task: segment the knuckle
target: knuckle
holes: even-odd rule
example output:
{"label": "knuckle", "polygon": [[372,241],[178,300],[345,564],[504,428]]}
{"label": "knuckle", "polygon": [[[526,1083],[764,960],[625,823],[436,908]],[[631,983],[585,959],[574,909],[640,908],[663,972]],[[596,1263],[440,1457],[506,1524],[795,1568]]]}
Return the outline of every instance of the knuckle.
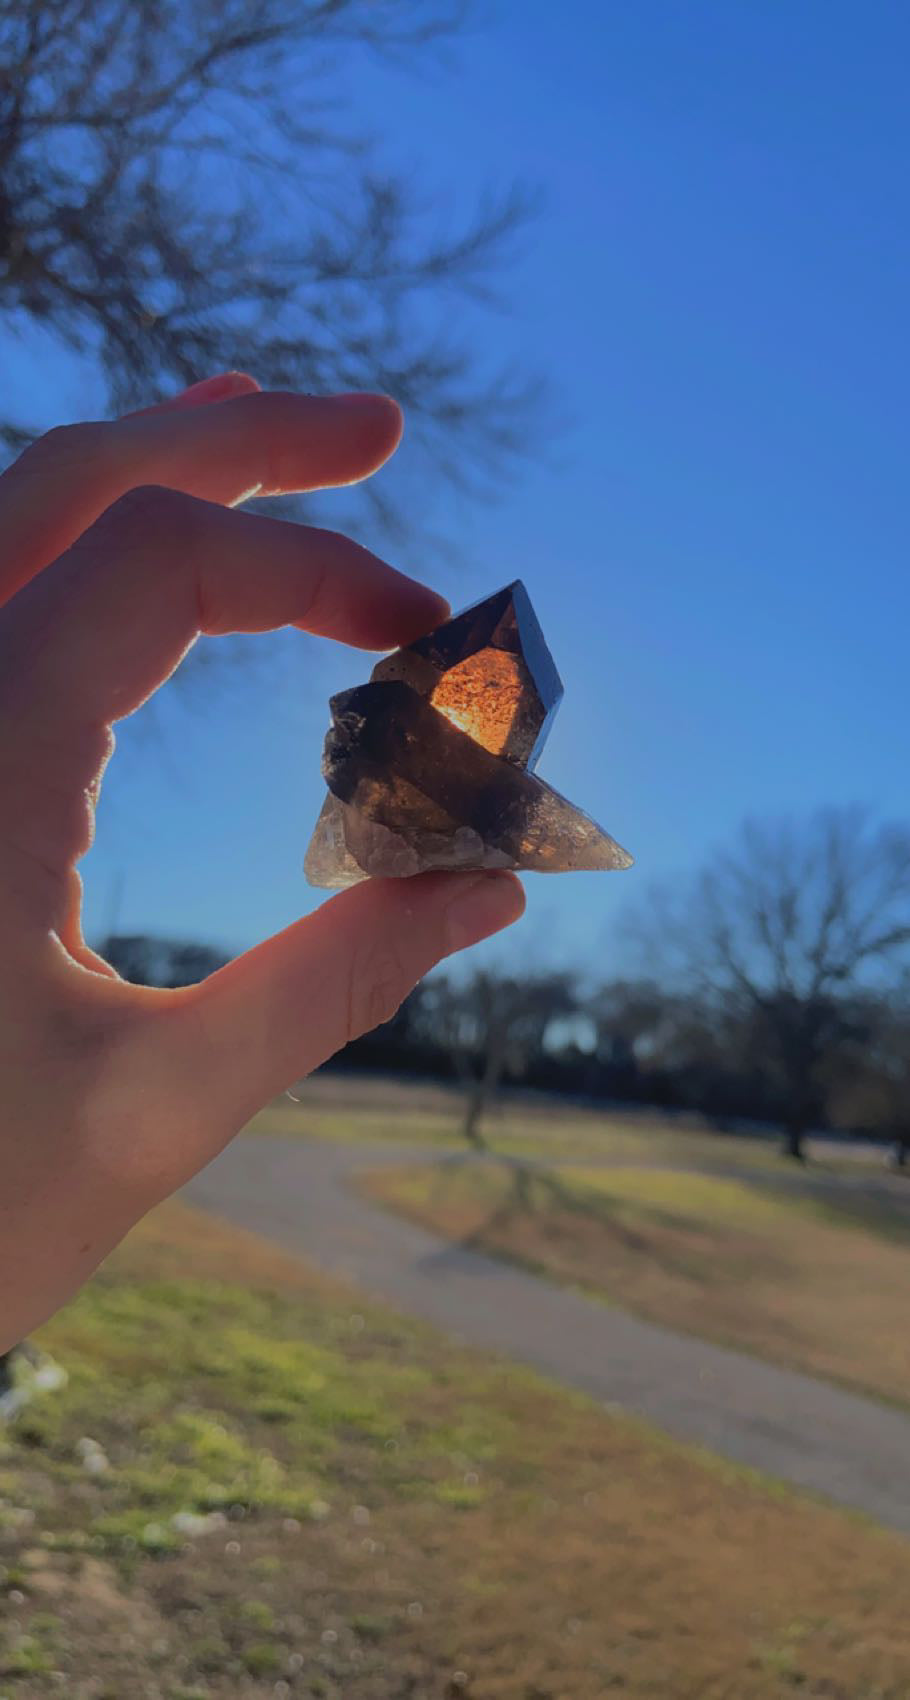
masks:
{"label": "knuckle", "polygon": [[259,415],[259,424],[255,473],[256,481],[259,485],[258,495],[264,496],[280,494],[294,488],[296,475],[299,469],[299,448],[291,419],[291,409],[295,405],[290,395],[273,392],[267,397],[261,393],[243,398],[243,407],[248,416]]}
{"label": "knuckle", "polygon": [[393,1018],[411,985],[413,979],[401,957],[393,946],[366,947],[355,953],[349,969],[347,1039],[351,1041]]}
{"label": "knuckle", "polygon": [[305,596],[305,604],[297,618],[307,625],[319,630],[327,623],[331,624],[339,601],[338,590],[340,575],[330,570],[337,555],[338,535],[316,528],[308,528],[311,557]]}

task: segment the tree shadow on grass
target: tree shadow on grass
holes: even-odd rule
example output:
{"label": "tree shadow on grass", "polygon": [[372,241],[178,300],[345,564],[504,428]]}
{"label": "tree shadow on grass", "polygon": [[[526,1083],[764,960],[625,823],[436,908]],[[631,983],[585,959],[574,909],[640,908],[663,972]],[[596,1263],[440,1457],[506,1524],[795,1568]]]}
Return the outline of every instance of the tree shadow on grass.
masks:
{"label": "tree shadow on grass", "polygon": [[637,1257],[654,1259],[669,1274],[688,1279],[705,1273],[710,1259],[710,1246],[703,1256],[683,1247],[674,1248],[665,1240],[658,1244],[653,1235],[697,1231],[709,1237],[711,1228],[687,1215],[649,1203],[636,1203],[636,1208],[647,1220],[641,1227],[623,1218],[625,1201],[590,1188],[574,1186],[548,1168],[525,1159],[488,1150],[483,1156],[469,1159],[472,1164],[490,1168],[507,1177],[506,1191],[494,1203],[487,1217],[457,1240],[461,1248],[507,1257],[535,1270],[548,1270],[545,1258],[526,1256],[508,1247],[508,1239],[513,1228],[537,1216],[543,1229],[573,1219],[602,1230],[612,1248]]}
{"label": "tree shadow on grass", "polygon": [[748,1184],[768,1196],[797,1196],[813,1209],[819,1223],[836,1228],[859,1228],[892,1242],[910,1247],[910,1187],[905,1192],[901,1181],[893,1185],[878,1178],[863,1180],[832,1175],[813,1175],[810,1170],[805,1176],[785,1177],[756,1174],[749,1177]]}

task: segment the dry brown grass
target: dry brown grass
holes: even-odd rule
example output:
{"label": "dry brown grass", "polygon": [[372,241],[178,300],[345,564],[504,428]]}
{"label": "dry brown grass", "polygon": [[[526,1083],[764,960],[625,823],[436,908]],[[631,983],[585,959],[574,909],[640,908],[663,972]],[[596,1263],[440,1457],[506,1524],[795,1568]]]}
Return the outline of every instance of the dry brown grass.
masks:
{"label": "dry brown grass", "polygon": [[[2,1535],[8,1605],[0,1693],[16,1700],[63,1692],[75,1700],[229,1700],[277,1694],[343,1700],[600,1700],[614,1694],[652,1700],[905,1700],[910,1691],[910,1545],[844,1514],[794,1498],[513,1369],[449,1346],[429,1331],[364,1305],[256,1240],[170,1205],[135,1234],[81,1301],[48,1330],[47,1341],[73,1372],[69,1390],[21,1418],[0,1468],[8,1515]],[[170,1549],[116,1533],[163,1516],[149,1447],[179,1455],[188,1415],[209,1447],[223,1430],[246,1459],[273,1459],[259,1494],[246,1478],[228,1483],[239,1504],[227,1528]],[[113,1464],[108,1476],[87,1477],[75,1461],[75,1441],[86,1432],[102,1443]],[[300,1495],[316,1489],[328,1510],[307,1516]],[[298,1368],[308,1353],[322,1367],[315,1380]],[[10,1512],[32,1506],[36,1520],[24,1526]],[[212,1470],[204,1448],[193,1468]]]}
{"label": "dry brown grass", "polygon": [[894,1203],[845,1192],[840,1198],[781,1195],[742,1182],[703,1175],[630,1170],[566,1171],[517,1184],[516,1172],[495,1164],[386,1169],[364,1179],[372,1196],[450,1238],[516,1259],[563,1282],[579,1285],[652,1320],[752,1352],[771,1361],[811,1372],[899,1403],[910,1404],[910,1331],[907,1326],[907,1295],[910,1290],[910,1187],[901,1212],[900,1181],[894,1183]]}
{"label": "dry brown grass", "polygon": [[[513,1090],[501,1093],[486,1112],[483,1133],[497,1151],[578,1161],[585,1159],[775,1170],[781,1165],[776,1142],[772,1138],[744,1137],[715,1131],[697,1114],[668,1115],[633,1107],[615,1111],[591,1108],[543,1093]],[[256,1115],[246,1131],[289,1137],[311,1137],[349,1142],[387,1141],[463,1150],[464,1094],[455,1085],[328,1072],[315,1074],[295,1087],[293,1099],[284,1094]]]}

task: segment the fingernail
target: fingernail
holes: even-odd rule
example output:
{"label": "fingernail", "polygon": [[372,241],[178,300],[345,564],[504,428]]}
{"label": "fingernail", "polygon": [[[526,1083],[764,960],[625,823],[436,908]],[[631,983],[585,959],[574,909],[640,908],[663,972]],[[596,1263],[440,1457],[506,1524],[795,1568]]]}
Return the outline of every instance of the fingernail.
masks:
{"label": "fingernail", "polygon": [[460,890],[448,904],[445,926],[447,946],[450,953],[463,949],[497,932],[518,919],[524,908],[524,893],[518,881],[509,872],[483,872],[470,884]]}

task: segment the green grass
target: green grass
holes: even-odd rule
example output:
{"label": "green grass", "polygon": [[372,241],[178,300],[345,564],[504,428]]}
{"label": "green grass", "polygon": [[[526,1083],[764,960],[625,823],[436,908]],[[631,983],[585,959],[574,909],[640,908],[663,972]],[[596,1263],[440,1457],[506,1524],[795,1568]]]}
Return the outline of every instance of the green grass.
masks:
{"label": "green grass", "polygon": [[[816,1505],[513,1368],[465,1351],[325,1281],[260,1243],[172,1204],[146,1223],[42,1339],[70,1374],[66,1390],[28,1405],[0,1442],[0,1697],[22,1700],[63,1692],[74,1700],[244,1700],[253,1695],[323,1696],[323,1700],[565,1700],[598,1700],[613,1692],[642,1700],[776,1700],[791,1687],[820,1700],[904,1700],[910,1689],[910,1545],[857,1519]],[[108,1468],[85,1467],[89,1440]],[[187,1537],[185,1515],[209,1522]]]}

